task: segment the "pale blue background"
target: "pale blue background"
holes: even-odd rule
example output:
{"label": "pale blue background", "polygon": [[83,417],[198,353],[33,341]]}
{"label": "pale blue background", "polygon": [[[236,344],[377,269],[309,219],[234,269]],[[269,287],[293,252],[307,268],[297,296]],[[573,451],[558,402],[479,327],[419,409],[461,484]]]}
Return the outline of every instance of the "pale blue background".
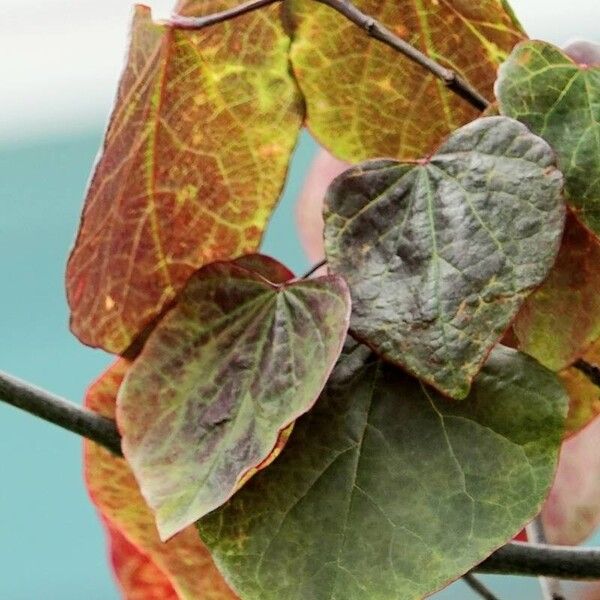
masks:
{"label": "pale blue background", "polygon": [[[89,381],[100,373],[109,360],[105,354],[82,347],[68,332],[63,283],[64,265],[76,228],[86,181],[100,141],[123,56],[130,4],[123,0],[31,0],[25,6],[21,0],[0,0],[0,368],[79,402]],[[106,563],[103,534],[84,490],[81,474],[81,446],[78,438],[0,403],[0,600],[116,600],[118,596]],[[560,43],[577,34],[593,39],[600,12],[596,0],[575,0],[561,4],[538,0],[514,0],[513,5],[532,34]],[[298,271],[308,266],[296,239],[288,233],[293,229],[291,206],[299,190],[301,178],[314,148],[306,136],[296,155],[285,197],[273,220],[264,248]],[[534,600],[539,597],[535,581],[491,577],[493,588],[505,600]],[[476,596],[455,585],[438,598],[468,600]],[[172,0],[156,0],[149,3],[166,15]]]}

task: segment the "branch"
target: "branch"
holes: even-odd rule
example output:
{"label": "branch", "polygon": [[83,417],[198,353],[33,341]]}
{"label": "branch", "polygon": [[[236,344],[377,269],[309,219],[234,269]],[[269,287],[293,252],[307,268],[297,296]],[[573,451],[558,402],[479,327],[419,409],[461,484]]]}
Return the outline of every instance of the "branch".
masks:
{"label": "branch", "polygon": [[[531,576],[542,576],[578,580],[591,580],[600,579],[600,549],[572,547],[551,546],[514,542],[499,549],[473,570],[477,572]],[[89,439],[103,446],[118,455],[122,455],[120,445],[120,435],[113,421],[4,373],[0,372],[0,400]]]}
{"label": "branch", "polygon": [[117,455],[121,455],[121,449],[120,436],[114,421],[52,394],[0,371],[0,400],[5,402],[61,427],[98,443]]}
{"label": "branch", "polygon": [[568,547],[517,542],[513,542],[499,549],[474,570],[484,573],[507,574],[537,577],[541,576],[575,580],[593,580],[600,579],[600,549],[594,548]]}
{"label": "branch", "polygon": [[[348,0],[314,0],[338,12],[367,33],[371,37],[385,44],[400,53],[413,62],[421,66],[443,82],[446,87],[468,102],[478,110],[484,110],[489,106],[489,102],[469,83],[452,70],[444,67],[404,40],[393,33],[377,20],[361,11]],[[199,17],[186,17],[179,15],[174,15],[170,22],[171,27],[196,30],[231,19],[262,7],[283,0],[251,0],[241,5],[215,14]]]}

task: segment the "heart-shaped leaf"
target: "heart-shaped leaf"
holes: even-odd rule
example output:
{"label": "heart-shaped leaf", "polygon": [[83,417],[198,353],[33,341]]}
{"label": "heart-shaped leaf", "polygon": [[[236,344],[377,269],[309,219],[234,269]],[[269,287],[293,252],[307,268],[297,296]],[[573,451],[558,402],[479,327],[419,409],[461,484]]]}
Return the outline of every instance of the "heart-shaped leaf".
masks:
{"label": "heart-shaped leaf", "polygon": [[77,241],[67,268],[67,287],[72,329],[82,342],[121,354],[144,328],[158,316],[198,267],[216,260],[227,259],[256,250],[283,185],[290,157],[303,119],[303,102],[289,70],[288,52],[290,40],[279,20],[279,7],[269,7],[196,32],[177,30],[152,22],[148,7],[136,8],[129,58],[101,155],[88,191]]}
{"label": "heart-shaped leaf", "polygon": [[493,117],[478,120],[456,131],[433,157],[414,164],[383,160],[366,162],[338,177],[329,189],[325,207],[325,243],[330,269],[345,276],[353,296],[352,330],[382,356],[398,364],[452,397],[464,398],[474,377],[493,345],[498,341],[530,291],[543,281],[556,258],[564,222],[564,205],[561,194],[562,176],[554,167],[553,153],[548,144],[513,119]]}
{"label": "heart-shaped leaf", "polygon": [[[261,464],[272,452],[282,431],[315,403],[339,355],[347,332],[351,298],[342,277],[332,275],[310,280],[284,283],[270,282],[262,276],[272,265],[253,272],[235,262],[212,264],[202,269],[190,279],[176,306],[163,319],[152,333],[129,373],[119,394],[118,421],[123,437],[123,448],[149,504],[155,511],[161,538],[166,539],[223,503],[234,493],[247,472]],[[254,257],[254,261],[273,263],[272,259]]]}
{"label": "heart-shaped leaf", "polygon": [[[105,521],[113,552],[113,560],[122,562],[115,564],[115,570],[128,600],[148,600],[152,598],[146,586],[150,575],[165,595],[171,586],[177,600],[236,600],[237,596],[231,591],[216,568],[206,548],[201,542],[194,528],[189,528],[166,543],[160,542],[152,514],[141,496],[135,479],[125,460],[116,457],[104,448],[86,440],[84,444],[84,456],[86,483],[90,496]],[[91,386],[86,396],[86,407],[109,418],[114,418],[117,392],[130,365],[126,360],[119,360],[98,381]],[[131,567],[144,569],[144,580],[136,580]],[[131,561],[128,568],[123,564],[123,560]],[[172,599],[167,595],[159,597],[163,600]],[[123,537],[129,549],[123,546]]]}
{"label": "heart-shaped leaf", "polygon": [[600,66],[584,65],[577,64],[561,50],[546,42],[530,41],[518,45],[500,70],[496,90],[501,113],[519,119],[533,131],[548,141],[558,155],[559,165],[565,176],[567,193],[571,205],[580,219],[596,234],[600,234]]}
{"label": "heart-shaped leaf", "polygon": [[[468,102],[457,96],[425,69],[375,39],[329,7],[307,0],[294,0],[285,3],[294,23],[291,59],[294,71],[307,103],[307,125],[319,141],[339,158],[352,162],[383,156],[405,159],[416,159],[430,152],[452,131],[476,117],[478,113]],[[480,0],[471,3],[464,0],[423,1],[407,0],[357,0],[353,3],[367,14],[377,18],[393,32],[435,60],[455,70],[491,100],[498,66],[525,35],[504,0]]]}
{"label": "heart-shaped leaf", "polygon": [[247,484],[226,505],[198,522],[199,532],[226,578],[244,600],[362,600],[419,599],[456,579],[510,539],[538,512],[552,481],[566,409],[566,396],[555,375],[527,356],[498,346],[474,384],[469,399],[463,403],[450,402],[417,380],[390,365],[375,359],[364,347],[347,347],[315,409],[298,421],[290,440],[279,459]]}
{"label": "heart-shaped leaf", "polygon": [[519,348],[534,357],[545,366],[556,371],[564,369],[577,360],[600,335],[600,240],[583,226],[569,211],[564,235],[557,260],[548,277],[540,287],[526,300],[513,325]]}

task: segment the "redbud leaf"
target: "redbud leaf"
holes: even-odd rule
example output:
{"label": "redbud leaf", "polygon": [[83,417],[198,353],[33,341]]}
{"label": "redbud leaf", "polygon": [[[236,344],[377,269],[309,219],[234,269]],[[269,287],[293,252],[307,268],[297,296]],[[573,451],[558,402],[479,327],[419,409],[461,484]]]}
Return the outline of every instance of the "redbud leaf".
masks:
{"label": "redbud leaf", "polygon": [[289,70],[288,55],[290,40],[279,20],[279,7],[272,7],[194,32],[178,30],[153,22],[148,7],[136,7],[129,56],[101,154],[88,191],[77,241],[67,268],[67,287],[72,329],[82,342],[121,354],[173,299],[190,275],[203,264],[255,251],[280,193],[303,117],[303,102]]}
{"label": "redbud leaf", "polygon": [[265,268],[253,272],[235,262],[222,262],[204,267],[190,279],[176,305],[155,328],[132,367],[119,393],[118,420],[123,437],[124,452],[139,482],[144,496],[155,512],[161,537],[166,539],[224,503],[246,479],[245,475],[269,457],[285,429],[312,406],[323,388],[341,350],[347,331],[350,309],[350,298],[347,286],[341,277],[333,275],[307,280],[273,283],[264,278]]}
{"label": "redbud leaf", "polygon": [[369,161],[340,175],[330,187],[325,203],[325,245],[330,270],[344,276],[351,289],[353,304],[351,327],[354,333],[382,356],[455,398],[464,398],[490,350],[499,341],[529,293],[545,279],[557,255],[564,223],[561,173],[554,167],[554,155],[548,144],[514,120],[503,117],[491,117],[478,120],[456,131],[432,157],[419,162]]}
{"label": "redbud leaf", "polygon": [[600,234],[600,66],[578,64],[560,49],[548,43],[539,41],[528,41],[518,45],[500,69],[496,90],[501,113],[518,119],[549,142],[557,154],[559,166],[565,175],[566,190],[570,204],[581,221],[596,234]]}
{"label": "redbud leaf", "polygon": [[[476,117],[479,111],[447,88],[443,82],[396,51],[368,36],[366,32],[329,7],[307,0],[294,0],[287,5],[294,27],[291,61],[297,79],[307,103],[307,125],[318,140],[337,157],[352,162],[383,156],[404,159],[416,159],[430,152],[452,131]],[[391,31],[443,65],[453,69],[491,101],[498,66],[525,35],[511,12],[501,0],[425,2],[421,0],[356,0],[356,6],[388,27]]]}
{"label": "redbud leaf", "polygon": [[376,359],[364,346],[347,347],[316,407],[297,422],[290,440],[275,464],[257,475],[225,505],[198,522],[199,532],[228,581],[244,600],[358,600],[421,599],[462,575],[515,535],[539,510],[552,482],[566,410],[566,396],[555,375],[525,355],[503,347],[495,348],[464,403],[451,402],[429,387],[392,366]]}

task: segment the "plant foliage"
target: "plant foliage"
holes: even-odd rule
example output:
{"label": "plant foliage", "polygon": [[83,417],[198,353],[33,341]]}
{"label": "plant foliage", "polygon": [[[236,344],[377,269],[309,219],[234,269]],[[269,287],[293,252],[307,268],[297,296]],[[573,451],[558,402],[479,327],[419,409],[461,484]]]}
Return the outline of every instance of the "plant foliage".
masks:
{"label": "plant foliage", "polygon": [[[546,42],[529,42],[506,1],[418,0],[359,0],[364,19],[354,22],[334,0],[283,0],[206,24],[154,23],[146,6],[135,9],[129,55],[105,141],[91,181],[66,277],[72,330],[83,342],[123,357],[89,389],[87,406],[119,422],[125,461],[86,441],[86,480],[111,539],[113,564],[125,599],[240,600],[411,600],[425,597],[466,573],[514,536],[540,511],[553,483],[561,443],[594,420],[600,401],[600,246],[600,70],[584,46],[571,49],[572,58]],[[303,125],[337,158],[356,164],[333,181],[325,200],[327,275],[297,278],[280,262],[256,253],[283,186],[296,139]],[[588,461],[589,447],[573,436],[543,515],[557,541],[579,539],[600,520],[595,485],[587,481],[578,502],[564,472]],[[180,15],[199,18],[237,6],[237,0],[182,1],[175,8]],[[373,37],[380,20],[389,35],[426,54],[400,53]],[[491,102],[485,118],[457,88],[470,85]],[[590,511],[586,532],[574,531],[572,515],[585,505]]]}

